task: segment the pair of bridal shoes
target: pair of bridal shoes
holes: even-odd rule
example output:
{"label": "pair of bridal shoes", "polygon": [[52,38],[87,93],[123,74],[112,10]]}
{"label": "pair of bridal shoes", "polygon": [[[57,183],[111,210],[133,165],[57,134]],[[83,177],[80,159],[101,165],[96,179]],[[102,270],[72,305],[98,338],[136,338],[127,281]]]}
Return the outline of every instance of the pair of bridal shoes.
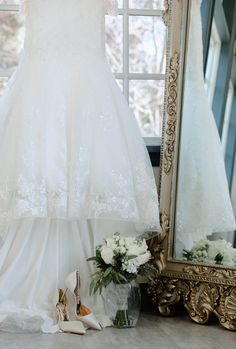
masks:
{"label": "pair of bridal shoes", "polygon": [[86,333],[86,330],[82,322],[78,321],[74,321],[70,320],[68,309],[68,303],[66,294],[66,290],[61,289],[57,289],[59,290],[55,296],[55,300],[54,302],[56,307],[58,319],[58,324],[60,331],[72,333],[77,334],[81,334],[81,335]]}
{"label": "pair of bridal shoes", "polygon": [[[68,275],[65,281],[66,289],[58,289],[54,302],[57,310],[58,320],[58,324],[61,331],[66,332],[84,335],[87,329],[91,329],[100,330],[102,329],[99,323],[94,315],[90,309],[85,306],[81,303],[80,294],[80,282],[79,271],[75,271]],[[73,294],[75,302],[75,316],[77,320],[75,321],[70,320],[68,309],[68,305],[67,294],[66,296],[68,290]]]}

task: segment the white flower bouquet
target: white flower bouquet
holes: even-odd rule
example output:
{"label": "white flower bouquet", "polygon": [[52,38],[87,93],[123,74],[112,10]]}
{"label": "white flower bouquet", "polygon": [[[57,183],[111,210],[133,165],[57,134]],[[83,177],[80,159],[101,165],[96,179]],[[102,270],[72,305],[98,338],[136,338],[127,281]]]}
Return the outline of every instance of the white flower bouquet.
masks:
{"label": "white flower bouquet", "polygon": [[219,239],[214,241],[203,239],[195,242],[191,250],[187,251],[188,250],[183,250],[183,257],[187,260],[197,262],[213,264],[219,264],[219,265],[223,264],[232,265],[232,266],[236,264],[236,249],[234,249],[231,243],[223,239]]}
{"label": "white flower bouquet", "polygon": [[113,321],[114,325],[118,327],[129,327],[130,321],[128,310],[127,293],[130,288],[126,286],[138,277],[136,276],[142,276],[146,278],[148,282],[153,282],[157,275],[157,270],[151,262],[152,257],[145,239],[138,239],[131,237],[121,237],[119,233],[117,233],[111,238],[106,239],[104,244],[96,248],[96,255],[88,259],[88,261],[92,261],[96,264],[98,271],[92,275],[92,279],[90,287],[90,294],[95,294],[98,290],[101,294],[103,288],[106,288],[110,283],[117,287],[113,291],[113,295],[117,294],[121,298],[115,302],[118,306]]}

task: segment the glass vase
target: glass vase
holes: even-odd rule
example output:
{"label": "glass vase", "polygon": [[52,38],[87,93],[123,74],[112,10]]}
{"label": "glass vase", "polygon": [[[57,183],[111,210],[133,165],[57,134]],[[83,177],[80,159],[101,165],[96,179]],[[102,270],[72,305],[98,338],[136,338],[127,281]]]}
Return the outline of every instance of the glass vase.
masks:
{"label": "glass vase", "polygon": [[133,281],[132,282],[121,284],[116,284],[112,283],[107,287],[106,292],[106,311],[113,323],[114,327],[120,328],[124,328],[135,327],[138,321],[140,311],[141,299],[141,294],[139,285]]}

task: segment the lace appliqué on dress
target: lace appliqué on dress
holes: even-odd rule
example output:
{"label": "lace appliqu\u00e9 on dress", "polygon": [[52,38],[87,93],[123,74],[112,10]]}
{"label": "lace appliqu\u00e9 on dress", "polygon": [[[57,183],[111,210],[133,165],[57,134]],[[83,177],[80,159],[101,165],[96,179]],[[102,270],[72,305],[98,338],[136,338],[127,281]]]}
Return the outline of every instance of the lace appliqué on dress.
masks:
{"label": "lace appliqu\u00e9 on dress", "polygon": [[[116,183],[117,193],[109,189],[103,193],[95,192],[85,192],[83,188],[88,178],[86,172],[72,184],[68,187],[66,182],[62,183],[56,190],[49,188],[45,180],[38,182],[31,182],[22,175],[18,177],[17,183],[6,183],[0,187],[0,225],[5,224],[15,219],[31,217],[46,218],[77,219],[117,219],[136,222],[138,231],[150,231],[157,228],[158,215],[156,198],[156,194],[154,190],[150,193],[150,188],[155,188],[150,177],[150,182],[142,180],[144,168],[137,168],[136,188],[139,198],[138,206],[135,198],[130,192],[130,182],[120,173],[111,171],[111,177]],[[142,207],[141,202],[146,202],[147,207]],[[153,221],[153,217],[156,217],[156,221]],[[141,212],[144,216],[139,216]]]}

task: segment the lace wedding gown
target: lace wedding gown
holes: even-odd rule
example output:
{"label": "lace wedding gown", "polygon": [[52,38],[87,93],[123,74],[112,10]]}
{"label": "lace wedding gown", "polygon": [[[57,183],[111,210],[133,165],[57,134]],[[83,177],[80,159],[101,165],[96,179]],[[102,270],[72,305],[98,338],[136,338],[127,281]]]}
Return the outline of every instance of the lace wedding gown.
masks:
{"label": "lace wedding gown", "polygon": [[26,0],[24,5],[26,14],[26,34],[24,52],[18,69],[10,81],[0,103],[0,161],[1,165],[0,180],[0,234],[2,241],[0,252],[0,330],[17,331],[35,331],[58,332],[54,307],[52,300],[57,287],[64,287],[64,277],[78,267],[81,273],[82,301],[97,314],[104,314],[104,306],[101,297],[88,297],[88,287],[93,267],[85,259],[94,254],[95,248],[106,237],[118,231],[127,235],[138,235],[148,231],[158,231],[160,227],[156,187],[149,157],[133,115],[119,89],[105,59],[104,30],[104,4],[113,12],[115,1],[94,0]]}
{"label": "lace wedding gown", "polygon": [[225,169],[222,147],[219,136],[214,117],[210,107],[204,87],[203,60],[202,28],[200,8],[201,4],[201,0],[192,0],[191,5],[190,22],[186,68],[186,79],[184,93],[182,130],[181,139],[179,173],[177,203],[176,239],[178,257],[182,258],[182,248],[191,249],[194,242],[206,237],[215,232],[223,233],[235,230],[236,228],[235,220],[231,203]]}

